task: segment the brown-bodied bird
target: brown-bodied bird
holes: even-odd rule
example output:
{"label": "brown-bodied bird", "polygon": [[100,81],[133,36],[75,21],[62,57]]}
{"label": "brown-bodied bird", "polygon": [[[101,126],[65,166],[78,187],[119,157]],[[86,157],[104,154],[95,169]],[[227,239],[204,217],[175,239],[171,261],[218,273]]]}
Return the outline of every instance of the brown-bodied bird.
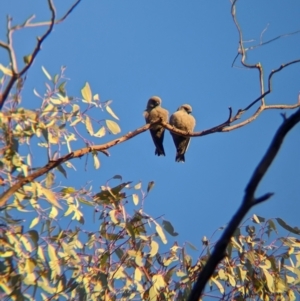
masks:
{"label": "brown-bodied bird", "polygon": [[[171,115],[169,123],[175,127],[179,129],[184,131],[193,132],[196,123],[195,118],[191,115],[192,111],[192,107],[188,104],[184,104],[179,107],[177,111]],[[186,152],[190,142],[190,137],[185,137],[177,135],[171,132],[175,146],[177,151],[175,161],[178,162],[185,162],[185,152]]]}
{"label": "brown-bodied bird", "polygon": [[[160,118],[165,122],[168,122],[168,111],[165,109],[161,107],[161,105],[162,101],[160,97],[156,96],[152,96],[148,101],[146,110],[144,112],[144,116],[147,124]],[[155,154],[156,155],[160,156],[161,155],[165,156],[165,153],[163,145],[164,133],[165,129],[159,124],[155,125],[153,125],[150,130],[151,135],[154,143],[156,147]]]}

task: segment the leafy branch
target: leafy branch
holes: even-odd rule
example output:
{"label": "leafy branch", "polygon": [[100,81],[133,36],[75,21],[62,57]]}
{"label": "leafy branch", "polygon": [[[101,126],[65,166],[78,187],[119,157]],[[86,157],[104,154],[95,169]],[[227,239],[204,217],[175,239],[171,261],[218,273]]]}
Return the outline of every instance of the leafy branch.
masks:
{"label": "leafy branch", "polygon": [[[7,42],[0,41],[0,47],[1,47],[7,50],[10,60],[12,70],[8,69],[8,73],[12,75],[11,76],[3,92],[4,93],[0,93],[0,110],[1,110],[12,88],[18,79],[19,79],[28,71],[37,55],[41,49],[42,44],[52,31],[55,24],[62,22],[73,10],[77,6],[81,0],[77,0],[66,13],[62,18],[56,21],[56,15],[55,8],[53,4],[52,0],[48,0],[49,9],[51,13],[51,17],[50,22],[42,23],[29,23],[33,18],[32,16],[21,25],[15,26],[11,25],[12,18],[8,15],[7,22]],[[37,42],[33,51],[29,56],[28,54],[26,64],[19,72],[18,69],[15,51],[13,47],[13,35],[14,31],[28,27],[33,27],[40,26],[43,25],[49,25],[48,29],[45,32],[42,36],[37,38]]]}

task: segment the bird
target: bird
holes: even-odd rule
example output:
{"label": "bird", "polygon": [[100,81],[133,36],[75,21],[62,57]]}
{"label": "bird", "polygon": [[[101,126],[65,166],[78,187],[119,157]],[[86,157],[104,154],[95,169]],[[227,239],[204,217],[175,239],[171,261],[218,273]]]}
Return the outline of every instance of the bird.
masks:
{"label": "bird", "polygon": [[[148,101],[146,110],[144,112],[144,116],[147,124],[160,118],[165,122],[168,122],[168,116],[169,112],[165,109],[161,107],[161,105],[162,101],[160,97],[156,96],[152,96]],[[155,151],[155,155],[160,156],[165,156],[165,150],[164,152],[163,142],[165,129],[162,125],[158,124],[151,126],[150,131],[151,135],[156,148]]]}
{"label": "bird", "polygon": [[[169,121],[170,125],[172,125],[176,128],[185,131],[189,132],[193,132],[196,123],[195,118],[191,115],[192,111],[192,107],[188,104],[184,104],[180,106],[176,112],[172,114]],[[187,151],[190,141],[190,137],[183,137],[171,132],[175,146],[177,151],[175,161],[178,162],[185,162],[185,152]]]}

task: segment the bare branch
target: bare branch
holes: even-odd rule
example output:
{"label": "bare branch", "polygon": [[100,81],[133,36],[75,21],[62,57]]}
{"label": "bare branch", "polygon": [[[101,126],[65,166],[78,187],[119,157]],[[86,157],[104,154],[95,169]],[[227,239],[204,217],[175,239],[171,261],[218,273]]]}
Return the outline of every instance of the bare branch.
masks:
{"label": "bare branch", "polygon": [[55,14],[55,8],[53,4],[52,0],[48,0],[49,8],[51,12],[51,20],[45,25],[49,26],[45,33],[37,39],[37,43],[33,51],[29,57],[29,61],[23,69],[19,73],[18,71],[15,53],[12,43],[12,36],[14,31],[18,29],[24,28],[29,26],[30,22],[34,16],[31,17],[22,25],[11,27],[11,19],[12,18],[8,17],[7,28],[7,37],[8,43],[3,43],[5,42],[0,41],[0,46],[4,48],[8,51],[12,68],[12,72],[13,74],[8,83],[3,93],[0,94],[0,110],[1,110],[12,88],[16,81],[26,73],[31,66],[34,60],[38,54],[41,49],[42,44],[46,38],[50,35],[56,22],[60,23],[68,16],[79,3],[82,0],[77,0],[60,20],[55,21],[56,12]]}
{"label": "bare branch", "polygon": [[[291,65],[296,63],[300,63],[300,58],[281,65],[276,69],[271,71],[268,76],[268,89],[266,92],[264,89],[264,83],[263,78],[264,78],[262,65],[259,63],[251,65],[246,62],[246,52],[252,48],[245,49],[243,39],[242,32],[239,24],[236,18],[236,4],[237,0],[233,0],[231,8],[231,12],[233,20],[238,32],[239,36],[239,49],[238,54],[235,58],[233,64],[239,55],[241,55],[241,63],[244,67],[249,68],[256,68],[259,72],[260,96],[248,105],[246,108],[238,110],[237,114],[230,120],[230,124],[243,116],[244,111],[245,112],[258,102],[261,101],[261,105],[253,115],[246,120],[241,123],[226,127],[221,131],[227,132],[236,129],[245,125],[251,122],[257,118],[260,113],[266,109],[276,108],[277,109],[292,109],[296,107],[300,106],[299,102],[294,105],[272,105],[266,106],[265,101],[265,96],[271,93],[272,89],[272,78],[274,74]],[[282,37],[288,36],[300,32],[300,31],[296,31],[290,34],[281,35],[273,39],[261,44],[261,45],[269,43]]]}
{"label": "bare branch", "polygon": [[284,121],[277,131],[266,153],[255,170],[245,190],[245,195],[242,204],[233,217],[215,247],[209,259],[203,269],[198,276],[197,282],[196,282],[188,299],[188,301],[198,301],[207,283],[213,274],[218,264],[225,256],[226,248],[230,241],[236,229],[250,209],[257,204],[267,200],[274,194],[268,193],[259,198],[255,199],[254,195],[259,184],[279,151],[284,139],[287,134],[296,124],[300,122],[300,108],[299,110]]}
{"label": "bare branch", "polygon": [[[295,31],[290,33],[280,35],[265,42],[262,42],[262,38],[260,44],[252,46],[250,46],[250,47],[246,49],[248,50],[252,50],[259,47],[263,46],[281,38],[287,37],[293,35],[300,33],[300,30]],[[265,30],[266,32],[266,29],[264,29],[263,34]]]}
{"label": "bare branch", "polygon": [[[30,23],[35,17],[35,15],[34,15],[29,18],[21,25],[17,25],[13,27],[13,30],[19,30],[24,28],[33,27],[47,26],[51,25],[51,21],[40,22],[34,23]],[[72,12],[81,1],[82,0],[77,0],[63,16],[59,19],[54,21],[55,26],[56,25],[64,21]]]}

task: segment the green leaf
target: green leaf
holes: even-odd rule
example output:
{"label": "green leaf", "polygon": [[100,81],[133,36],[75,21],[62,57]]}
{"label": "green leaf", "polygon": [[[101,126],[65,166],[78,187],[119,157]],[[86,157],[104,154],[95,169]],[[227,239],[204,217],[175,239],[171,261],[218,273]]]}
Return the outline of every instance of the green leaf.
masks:
{"label": "green leaf", "polygon": [[32,59],[32,55],[31,54],[26,56],[25,57],[24,55],[23,60],[25,64],[29,64],[30,63]]}
{"label": "green leaf", "polygon": [[126,225],[125,226],[128,233],[132,238],[134,241],[135,239],[135,234],[132,224],[130,222],[126,222]]}
{"label": "green leaf", "polygon": [[166,220],[164,220],[162,224],[164,228],[169,234],[173,236],[177,236],[178,234],[178,233],[174,231],[174,228],[170,222]]}
{"label": "green leaf", "polygon": [[48,80],[52,80],[52,78],[45,68],[43,66],[41,67],[43,72],[48,79]]}
{"label": "green leaf", "polygon": [[66,96],[66,90],[65,89],[66,81],[65,81],[61,83],[58,88],[59,92],[64,96]]}
{"label": "green leaf", "polygon": [[280,226],[284,228],[286,230],[294,234],[300,235],[300,231],[298,227],[292,227],[285,223],[287,222],[284,221],[280,218],[276,218],[276,220]]}
{"label": "green leaf", "polygon": [[67,178],[67,174],[65,170],[62,165],[58,165],[57,168],[59,172],[63,174],[65,178]]}
{"label": "green leaf", "polygon": [[81,92],[83,99],[86,101],[84,102],[91,103],[92,99],[92,93],[90,88],[89,83],[86,82],[85,86],[81,89]]}
{"label": "green leaf", "polygon": [[118,124],[115,122],[111,120],[106,120],[106,124],[108,128],[112,134],[117,134],[121,132],[121,130]]}
{"label": "green leaf", "polygon": [[27,232],[31,238],[31,239],[35,246],[35,248],[38,248],[38,244],[39,236],[38,232],[35,230],[31,230]]}
{"label": "green leaf", "polygon": [[119,120],[119,119],[108,105],[106,107],[107,112],[113,117],[118,120]]}
{"label": "green leaf", "polygon": [[61,188],[61,192],[64,194],[71,194],[77,191],[76,190],[74,187],[66,187],[62,189]]}
{"label": "green leaf", "polygon": [[152,189],[154,187],[155,183],[154,181],[150,181],[148,184],[147,191],[148,194]]}
{"label": "green leaf", "polygon": [[122,181],[122,176],[120,175],[115,175],[115,177],[114,175],[112,179],[118,179]]}

